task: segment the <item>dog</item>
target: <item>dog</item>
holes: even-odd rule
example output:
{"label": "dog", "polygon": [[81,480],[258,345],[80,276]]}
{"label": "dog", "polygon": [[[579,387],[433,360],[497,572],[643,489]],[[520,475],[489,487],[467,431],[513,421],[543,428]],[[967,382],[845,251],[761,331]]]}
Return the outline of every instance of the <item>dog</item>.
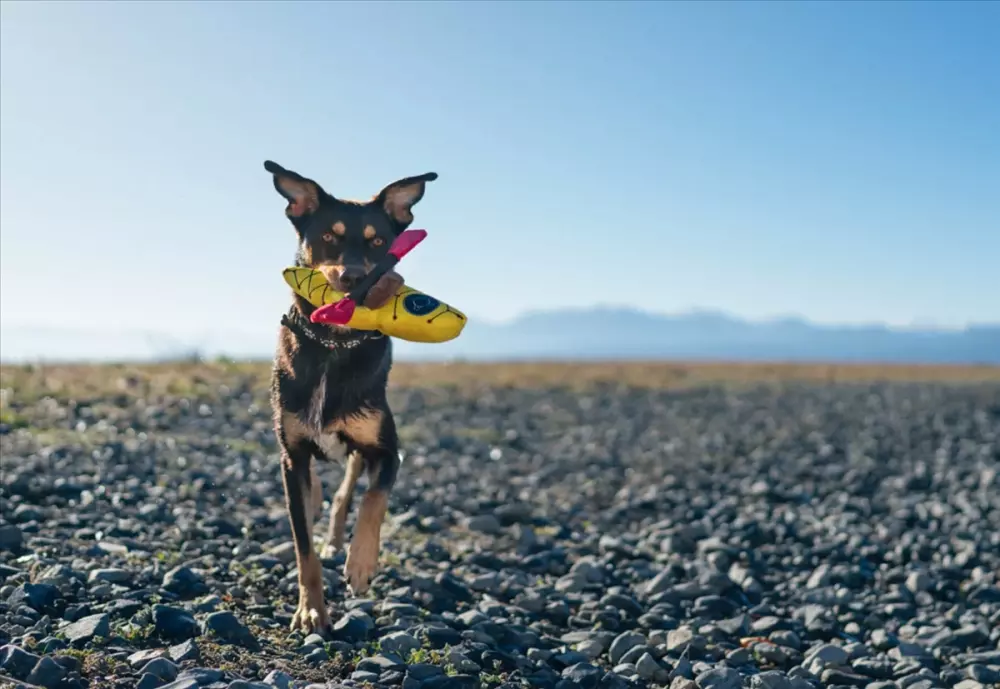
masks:
{"label": "dog", "polygon": [[[352,594],[365,594],[376,571],[381,547],[381,528],[400,464],[396,427],[387,400],[387,383],[393,357],[390,339],[378,333],[312,323],[308,318],[315,307],[296,294],[281,322],[271,381],[271,399],[287,508],[296,552],[299,598],[290,628],[308,633],[326,629],[331,621],[325,604],[322,568],[313,546],[313,527],[322,510],[323,494],[315,462],[346,456],[344,477],[333,499],[328,531],[320,556],[327,559],[344,547],[346,518],[361,471],[367,471],[368,487],[362,498],[343,573]],[[426,183],[437,179],[436,172],[405,178],[388,185],[368,202],[342,200],[327,193],[314,181],[268,160],[263,167],[272,174],[274,187],[287,203],[285,212],[297,235],[296,265],[321,271],[334,289],[345,292],[358,283],[386,253],[394,238],[413,222],[412,207],[423,198]],[[375,284],[364,303],[373,309],[391,299],[404,280],[393,270]]]}

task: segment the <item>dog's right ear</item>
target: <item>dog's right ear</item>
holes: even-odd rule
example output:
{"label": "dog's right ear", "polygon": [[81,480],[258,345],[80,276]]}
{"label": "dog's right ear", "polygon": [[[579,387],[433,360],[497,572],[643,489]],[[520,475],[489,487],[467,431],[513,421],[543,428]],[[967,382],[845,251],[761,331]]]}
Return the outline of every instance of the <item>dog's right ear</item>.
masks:
{"label": "dog's right ear", "polygon": [[299,218],[315,212],[319,206],[320,197],[324,192],[317,183],[283,167],[272,161],[268,160],[264,162],[264,169],[273,174],[274,187],[288,202],[285,214],[293,218]]}

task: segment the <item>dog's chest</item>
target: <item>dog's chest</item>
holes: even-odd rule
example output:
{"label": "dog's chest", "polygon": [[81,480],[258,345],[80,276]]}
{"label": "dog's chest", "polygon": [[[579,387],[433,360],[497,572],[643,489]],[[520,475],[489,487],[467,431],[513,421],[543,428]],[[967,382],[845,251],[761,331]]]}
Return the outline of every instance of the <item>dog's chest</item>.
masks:
{"label": "dog's chest", "polygon": [[313,391],[303,419],[309,437],[328,459],[340,458],[344,448],[342,437],[346,437],[356,444],[363,446],[374,446],[378,444],[382,416],[378,412],[368,409],[359,409],[335,415],[333,419],[327,420],[328,391],[329,379],[324,371]]}

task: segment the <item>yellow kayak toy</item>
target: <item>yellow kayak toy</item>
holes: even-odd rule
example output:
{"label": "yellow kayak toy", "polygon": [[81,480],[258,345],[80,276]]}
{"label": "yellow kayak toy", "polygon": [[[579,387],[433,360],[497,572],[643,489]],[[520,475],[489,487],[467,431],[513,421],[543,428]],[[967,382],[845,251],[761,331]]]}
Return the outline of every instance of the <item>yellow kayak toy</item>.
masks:
{"label": "yellow kayak toy", "polygon": [[283,272],[284,280],[295,292],[317,308],[310,317],[312,322],[346,326],[354,329],[378,331],[388,336],[421,343],[442,343],[458,337],[467,322],[466,316],[455,308],[406,285],[401,286],[387,303],[375,310],[360,306],[368,292],[382,276],[395,266],[402,257],[426,236],[425,230],[407,230],[400,234],[393,243],[387,254],[356,287],[346,294],[333,289],[321,272],[305,267],[288,267]]}

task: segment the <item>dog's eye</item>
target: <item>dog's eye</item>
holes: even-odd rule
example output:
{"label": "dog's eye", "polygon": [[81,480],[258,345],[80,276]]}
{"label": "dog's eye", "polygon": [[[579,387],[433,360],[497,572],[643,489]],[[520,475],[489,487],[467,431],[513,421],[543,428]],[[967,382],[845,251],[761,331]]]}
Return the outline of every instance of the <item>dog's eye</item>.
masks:
{"label": "dog's eye", "polygon": [[384,241],[383,239],[379,237],[375,237],[372,241],[372,245],[376,247],[383,245]]}
{"label": "dog's eye", "polygon": [[334,240],[334,234],[331,232],[326,232],[328,233],[324,233],[322,237],[324,241],[329,242],[335,241]]}

